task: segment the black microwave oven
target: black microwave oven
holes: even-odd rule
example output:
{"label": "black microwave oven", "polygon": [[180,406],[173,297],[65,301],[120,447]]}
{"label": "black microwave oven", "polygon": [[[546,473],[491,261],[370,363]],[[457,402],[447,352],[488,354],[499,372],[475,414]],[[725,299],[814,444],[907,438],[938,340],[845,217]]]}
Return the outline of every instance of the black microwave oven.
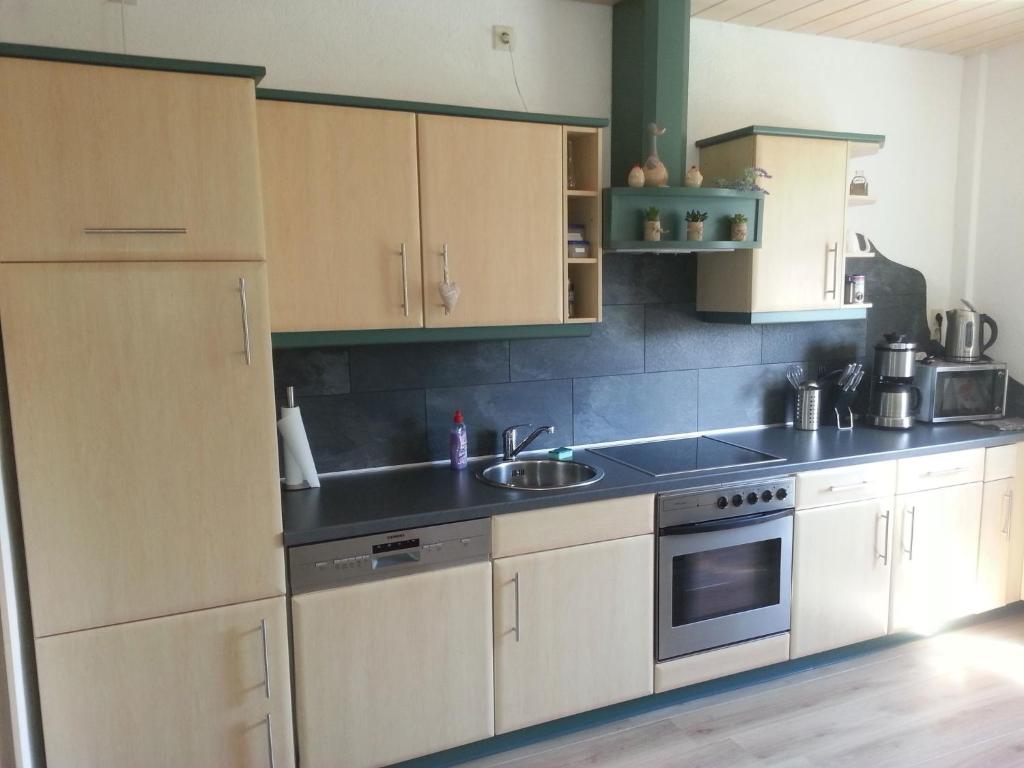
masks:
{"label": "black microwave oven", "polygon": [[984,361],[970,363],[952,362],[936,358],[915,362],[914,379],[921,396],[916,419],[927,422],[950,422],[1001,418],[1005,413],[1008,383],[1007,367],[1005,363]]}

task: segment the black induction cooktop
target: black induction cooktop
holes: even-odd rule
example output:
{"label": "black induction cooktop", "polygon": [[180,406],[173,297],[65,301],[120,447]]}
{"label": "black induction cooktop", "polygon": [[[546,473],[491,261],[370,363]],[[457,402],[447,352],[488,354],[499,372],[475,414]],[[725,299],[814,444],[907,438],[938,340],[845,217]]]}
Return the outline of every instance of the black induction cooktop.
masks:
{"label": "black induction cooktop", "polygon": [[722,440],[706,437],[674,439],[590,449],[590,452],[620,463],[655,477],[675,475],[721,469],[736,468],[782,462],[783,458],[728,443]]}

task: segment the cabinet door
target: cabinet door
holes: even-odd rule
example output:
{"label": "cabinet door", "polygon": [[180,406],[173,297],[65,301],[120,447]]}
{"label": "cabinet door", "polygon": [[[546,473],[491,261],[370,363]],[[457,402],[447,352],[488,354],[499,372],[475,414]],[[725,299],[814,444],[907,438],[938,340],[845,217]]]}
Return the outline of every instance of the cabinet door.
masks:
{"label": "cabinet door", "polygon": [[894,497],[802,510],[795,514],[794,547],[793,602],[791,640],[791,656],[795,658],[885,635],[888,627],[892,546],[892,524],[896,510]]}
{"label": "cabinet door", "polygon": [[0,112],[0,231],[0,261],[60,261],[149,259],[262,260],[264,247],[253,82],[249,79],[7,58],[0,59],[0,93],[9,107]]}
{"label": "cabinet door", "polygon": [[[418,115],[425,318],[427,327],[562,323],[562,315],[562,143],[560,126],[426,115]],[[443,279],[445,245],[450,281],[458,284],[460,295],[451,314],[445,314],[438,287]]]}
{"label": "cabinet door", "polygon": [[840,307],[842,303],[844,269],[842,259],[846,198],[847,142],[833,140],[758,136],[756,143],[756,164],[773,175],[762,184],[771,194],[766,202],[762,236],[765,246],[754,252],[753,311],[775,311]]}
{"label": "cabinet door", "polygon": [[1011,575],[1012,552],[1014,539],[1020,535],[1017,513],[1014,495],[1016,479],[1010,478],[984,483],[977,579],[976,611],[981,612],[1001,607],[1019,598],[1020,588],[1018,569]]}
{"label": "cabinet door", "polygon": [[261,766],[285,768],[294,764],[286,613],[284,597],[50,637],[36,640],[40,700],[47,765],[51,768],[127,768]]}
{"label": "cabinet door", "polygon": [[304,765],[358,768],[386,765],[491,736],[494,732],[491,618],[491,563],[477,563],[306,594],[292,599],[298,747]]}
{"label": "cabinet door", "polygon": [[940,628],[943,623],[973,613],[982,502],[982,483],[974,483],[897,496],[897,522],[894,549],[890,622],[890,632],[906,630],[928,633]]}
{"label": "cabinet door", "polygon": [[[9,264],[0,266],[0,306],[33,622],[36,637],[284,594],[278,464],[264,265],[253,263],[87,264]],[[246,359],[240,279],[245,280],[250,358]]]}
{"label": "cabinet door", "polygon": [[647,535],[494,560],[495,730],[500,733],[649,694],[653,692],[653,536]]}
{"label": "cabinet door", "polygon": [[423,325],[415,114],[401,112],[337,107],[263,100],[257,106],[271,304],[271,324],[274,331],[344,330],[419,327]]}

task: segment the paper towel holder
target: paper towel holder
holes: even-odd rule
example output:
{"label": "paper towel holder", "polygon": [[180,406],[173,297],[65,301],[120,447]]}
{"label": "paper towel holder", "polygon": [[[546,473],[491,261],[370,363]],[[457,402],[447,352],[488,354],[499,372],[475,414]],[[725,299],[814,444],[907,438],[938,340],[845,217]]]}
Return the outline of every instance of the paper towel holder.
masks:
{"label": "paper towel holder", "polygon": [[[280,480],[284,490],[289,491],[305,490],[319,486],[309,450],[308,440],[305,433],[305,429],[295,404],[294,386],[287,386],[286,391],[286,407],[282,409],[282,418],[278,423],[279,429],[282,433],[282,447],[285,471],[285,476]],[[309,467],[315,482],[311,482],[308,475],[304,472],[300,462],[296,461],[294,456],[289,449],[288,441],[282,426],[285,421],[285,412],[294,412],[299,424],[301,448],[308,458]]]}

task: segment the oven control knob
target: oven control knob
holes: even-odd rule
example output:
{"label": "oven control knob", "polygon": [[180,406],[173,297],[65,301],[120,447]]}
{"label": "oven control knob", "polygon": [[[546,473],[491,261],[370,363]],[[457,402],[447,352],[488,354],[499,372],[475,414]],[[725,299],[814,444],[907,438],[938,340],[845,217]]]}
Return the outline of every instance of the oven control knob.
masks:
{"label": "oven control knob", "polygon": [[752,505],[757,503],[759,500],[759,495],[755,492],[750,492],[747,497],[747,502]]}
{"label": "oven control knob", "polygon": [[766,503],[772,500],[773,496],[771,490],[765,490],[761,495],[761,499]]}
{"label": "oven control knob", "polygon": [[789,495],[785,488],[779,488],[775,495],[777,499],[782,500],[784,499]]}
{"label": "oven control knob", "polygon": [[737,494],[732,497],[732,502],[733,506],[737,507],[741,506],[743,502],[743,497],[739,494]]}
{"label": "oven control knob", "polygon": [[720,496],[717,500],[716,504],[719,509],[723,509],[727,507],[729,502],[725,496]]}

